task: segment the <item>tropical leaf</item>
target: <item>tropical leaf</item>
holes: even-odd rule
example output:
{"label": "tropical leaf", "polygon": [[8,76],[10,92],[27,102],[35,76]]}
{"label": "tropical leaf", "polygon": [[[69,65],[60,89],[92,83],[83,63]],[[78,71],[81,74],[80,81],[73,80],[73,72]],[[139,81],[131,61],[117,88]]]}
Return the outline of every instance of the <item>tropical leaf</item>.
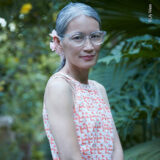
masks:
{"label": "tropical leaf", "polygon": [[125,160],[152,160],[150,159],[155,160],[159,160],[160,158],[160,139],[154,139],[156,140],[149,141],[141,144],[135,145],[135,146],[130,148],[126,150],[125,150],[124,154],[125,156]]}

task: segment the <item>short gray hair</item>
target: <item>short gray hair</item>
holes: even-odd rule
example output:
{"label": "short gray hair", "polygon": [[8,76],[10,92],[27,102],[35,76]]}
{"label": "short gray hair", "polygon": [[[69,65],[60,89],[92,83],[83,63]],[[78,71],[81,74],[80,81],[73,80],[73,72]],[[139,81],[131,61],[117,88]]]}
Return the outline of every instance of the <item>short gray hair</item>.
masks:
{"label": "short gray hair", "polygon": [[96,9],[94,9],[88,5],[81,3],[71,3],[73,2],[70,3],[63,8],[59,13],[56,20],[56,28],[55,28],[57,32],[57,34],[61,37],[63,36],[65,32],[70,21],[72,20],[76,17],[82,15],[84,15],[94,18],[99,24],[100,27],[101,22],[100,18],[98,14],[95,10]]}

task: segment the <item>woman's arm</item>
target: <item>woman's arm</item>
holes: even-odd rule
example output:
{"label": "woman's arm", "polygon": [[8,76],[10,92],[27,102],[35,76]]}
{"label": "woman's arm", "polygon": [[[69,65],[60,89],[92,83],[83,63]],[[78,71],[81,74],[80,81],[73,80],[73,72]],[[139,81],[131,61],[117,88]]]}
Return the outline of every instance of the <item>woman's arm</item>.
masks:
{"label": "woman's arm", "polygon": [[45,105],[47,109],[49,122],[51,127],[52,133],[55,139],[59,154],[61,160],[81,160],[80,148],[79,147],[78,141],[73,119],[73,107],[74,105],[72,95],[72,91],[71,87],[64,79],[60,78],[55,78],[57,79],[50,79],[48,83],[45,91],[44,100]]}
{"label": "woman's arm", "polygon": [[116,126],[115,128],[115,124],[113,125],[114,127],[113,126],[114,134],[114,148],[112,158],[112,160],[123,160],[124,159],[123,154],[123,152],[119,137],[117,131]]}
{"label": "woman's arm", "polygon": [[[113,144],[114,148],[112,158],[112,160],[122,160],[124,159],[122,146],[121,145],[119,137],[117,131],[114,121],[113,120],[113,125],[114,139],[114,146]],[[105,89],[102,85],[98,83],[97,85],[99,86],[99,89],[105,101],[110,108],[109,100],[108,102],[108,97]]]}

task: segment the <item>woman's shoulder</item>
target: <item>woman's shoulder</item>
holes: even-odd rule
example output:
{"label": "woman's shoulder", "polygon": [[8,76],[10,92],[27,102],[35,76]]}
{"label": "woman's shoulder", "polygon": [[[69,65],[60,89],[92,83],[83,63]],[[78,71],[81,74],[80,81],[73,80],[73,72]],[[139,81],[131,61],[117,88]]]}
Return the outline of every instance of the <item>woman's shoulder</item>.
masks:
{"label": "woman's shoulder", "polygon": [[46,108],[48,115],[51,115],[59,112],[66,111],[67,108],[69,110],[73,108],[74,104],[73,94],[72,90],[70,86],[63,78],[59,77],[55,78],[54,76],[51,76],[48,81],[45,89],[44,96],[44,100],[43,98],[45,108]]}
{"label": "woman's shoulder", "polygon": [[46,92],[49,94],[60,92],[64,94],[66,93],[70,93],[72,89],[69,83],[62,77],[57,76],[53,75],[48,79],[48,80],[45,91]]}
{"label": "woman's shoulder", "polygon": [[71,86],[65,81],[66,80],[60,77],[57,77],[51,76],[48,81],[45,89],[44,96],[44,101],[45,105],[47,108],[53,106],[59,106],[59,104],[63,105],[68,104],[72,104],[73,100],[73,94]]}

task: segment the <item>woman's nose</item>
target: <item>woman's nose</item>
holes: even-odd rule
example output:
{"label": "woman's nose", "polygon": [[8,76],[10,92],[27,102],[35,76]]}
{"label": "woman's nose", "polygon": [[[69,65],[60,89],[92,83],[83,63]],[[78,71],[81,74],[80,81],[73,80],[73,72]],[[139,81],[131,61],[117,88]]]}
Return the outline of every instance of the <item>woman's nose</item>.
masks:
{"label": "woman's nose", "polygon": [[84,43],[84,49],[87,50],[93,50],[94,48],[92,43],[88,36],[87,36]]}

